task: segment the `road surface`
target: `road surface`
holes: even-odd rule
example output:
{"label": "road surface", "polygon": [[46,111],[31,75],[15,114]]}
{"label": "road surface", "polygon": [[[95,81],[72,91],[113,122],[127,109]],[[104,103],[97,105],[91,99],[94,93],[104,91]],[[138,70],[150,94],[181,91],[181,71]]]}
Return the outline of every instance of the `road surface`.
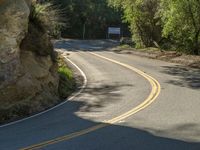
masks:
{"label": "road surface", "polygon": [[6,126],[0,127],[0,150],[31,149],[54,150],[129,150],[200,150],[200,79],[200,70],[190,69],[180,65],[141,57],[128,54],[118,54],[109,50],[115,46],[114,42],[102,41],[61,40],[55,45],[56,49],[66,52],[66,57],[80,68],[85,74],[87,78],[87,84],[83,91],[78,96],[62,105],[45,113],[23,121]]}

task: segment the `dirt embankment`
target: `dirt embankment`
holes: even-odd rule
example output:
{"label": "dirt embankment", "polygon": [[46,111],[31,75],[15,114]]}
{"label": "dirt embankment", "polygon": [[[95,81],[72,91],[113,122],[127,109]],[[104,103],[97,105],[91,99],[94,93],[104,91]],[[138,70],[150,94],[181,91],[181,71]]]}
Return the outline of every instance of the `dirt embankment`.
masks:
{"label": "dirt embankment", "polygon": [[199,68],[200,70],[200,56],[191,55],[187,55],[179,52],[171,51],[160,51],[159,49],[155,48],[136,49],[135,48],[120,46],[116,46],[118,47],[115,47],[111,50],[117,53],[131,54],[136,55],[143,57],[147,57],[153,59],[157,59],[166,61],[170,62],[183,64],[183,65],[195,68]]}

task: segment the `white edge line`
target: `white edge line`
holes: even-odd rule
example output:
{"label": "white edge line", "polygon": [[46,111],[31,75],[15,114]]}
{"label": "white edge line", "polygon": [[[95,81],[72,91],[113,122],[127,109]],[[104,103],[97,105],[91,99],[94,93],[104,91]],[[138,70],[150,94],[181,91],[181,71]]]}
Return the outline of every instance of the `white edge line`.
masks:
{"label": "white edge line", "polygon": [[67,56],[64,56],[64,58],[68,61],[74,66],[76,67],[83,77],[84,78],[83,85],[81,86],[79,91],[77,92],[72,96],[68,98],[63,102],[53,107],[42,112],[36,114],[29,117],[24,118],[20,120],[15,121],[4,125],[1,125],[0,128],[6,127],[12,125],[19,123],[32,118],[39,116],[48,112],[63,105],[69,101],[73,100],[76,97],[80,94],[82,93],[82,92],[85,88],[87,84],[87,78],[84,72],[74,63],[69,59],[68,60]]}

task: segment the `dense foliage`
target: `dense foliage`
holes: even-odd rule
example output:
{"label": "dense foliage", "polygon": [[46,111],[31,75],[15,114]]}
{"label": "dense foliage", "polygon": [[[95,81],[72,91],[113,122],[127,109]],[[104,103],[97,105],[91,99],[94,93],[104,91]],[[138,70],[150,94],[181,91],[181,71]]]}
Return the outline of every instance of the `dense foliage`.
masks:
{"label": "dense foliage", "polygon": [[198,54],[200,41],[199,42],[200,30],[200,1],[198,0],[170,0],[166,1],[162,0],[161,2],[160,13],[162,19],[163,29],[163,36],[167,38],[170,38],[179,48],[187,50],[187,52],[195,54]]}
{"label": "dense foliage", "polygon": [[50,0],[60,6],[62,10],[65,10],[66,19],[68,23],[67,29],[66,27],[62,34],[64,37],[81,38],[106,38],[107,30],[108,26],[120,26],[121,24],[121,13],[112,8],[109,7],[106,0],[58,0]]}
{"label": "dense foliage", "polygon": [[121,9],[124,13],[124,20],[129,23],[130,27],[133,37],[133,39],[138,47],[144,47],[153,46],[156,42],[160,45],[171,49],[176,47],[176,50],[180,50],[184,51],[188,53],[199,54],[199,47],[200,43],[199,39],[200,29],[200,1],[198,0],[138,0],[108,0],[110,5],[116,8]]}
{"label": "dense foliage", "polygon": [[159,6],[158,0],[109,0],[109,3],[118,8],[120,8],[125,11],[124,12],[124,20],[130,24],[130,29],[132,33],[133,37],[133,39],[136,43],[137,48],[138,47],[147,47],[155,45],[152,43],[156,42],[159,42],[161,38],[161,28],[159,24],[158,23],[159,19],[155,17],[156,13],[158,9],[158,4]]}

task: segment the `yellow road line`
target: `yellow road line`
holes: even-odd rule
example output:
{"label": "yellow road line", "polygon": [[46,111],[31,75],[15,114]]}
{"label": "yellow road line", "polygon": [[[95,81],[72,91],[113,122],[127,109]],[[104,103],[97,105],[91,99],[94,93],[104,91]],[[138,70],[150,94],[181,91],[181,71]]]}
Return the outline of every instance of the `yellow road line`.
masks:
{"label": "yellow road line", "polygon": [[155,79],[147,74],[136,68],[126,64],[120,62],[103,56],[92,52],[90,52],[91,54],[101,58],[109,61],[122,66],[131,70],[137,73],[142,76],[150,82],[152,89],[150,94],[146,100],[142,103],[136,107],[129,111],[117,117],[107,121],[106,122],[111,124],[122,120],[140,111],[148,106],[152,103],[154,102],[154,101],[158,96],[160,92],[161,88],[159,82]]}
{"label": "yellow road line", "polygon": [[88,52],[91,54],[101,58],[119,65],[131,70],[137,73],[142,76],[147,80],[148,80],[152,88],[152,89],[149,96],[144,100],[144,102],[127,112],[121,115],[109,120],[104,123],[99,124],[88,128],[80,131],[76,132],[60,137],[47,141],[37,144],[24,148],[20,149],[23,150],[32,150],[39,149],[45,147],[49,145],[55,144],[60,142],[69,140],[94,131],[105,127],[113,124],[127,118],[144,109],[154,102],[160,93],[161,89],[159,82],[155,79],[149,75],[136,68],[126,64],[120,62],[103,56],[92,52]]}

